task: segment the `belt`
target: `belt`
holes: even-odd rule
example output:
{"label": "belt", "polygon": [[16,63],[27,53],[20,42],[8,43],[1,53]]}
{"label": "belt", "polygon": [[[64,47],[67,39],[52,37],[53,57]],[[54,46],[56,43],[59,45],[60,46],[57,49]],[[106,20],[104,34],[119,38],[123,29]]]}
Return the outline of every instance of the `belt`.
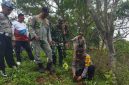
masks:
{"label": "belt", "polygon": [[11,33],[1,32],[0,33],[1,34],[2,34],[6,36],[9,36],[10,34]]}

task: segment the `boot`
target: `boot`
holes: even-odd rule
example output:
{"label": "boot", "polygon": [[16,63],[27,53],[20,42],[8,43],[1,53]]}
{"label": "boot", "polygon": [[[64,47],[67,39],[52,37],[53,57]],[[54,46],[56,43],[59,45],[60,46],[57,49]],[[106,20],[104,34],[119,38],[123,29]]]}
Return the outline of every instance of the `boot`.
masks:
{"label": "boot", "polygon": [[38,63],[38,70],[41,74],[42,73],[45,71],[44,67],[42,63]]}
{"label": "boot", "polygon": [[55,71],[52,65],[54,64],[52,62],[48,62],[47,64],[46,71],[47,69],[50,73],[51,74],[55,73]]}

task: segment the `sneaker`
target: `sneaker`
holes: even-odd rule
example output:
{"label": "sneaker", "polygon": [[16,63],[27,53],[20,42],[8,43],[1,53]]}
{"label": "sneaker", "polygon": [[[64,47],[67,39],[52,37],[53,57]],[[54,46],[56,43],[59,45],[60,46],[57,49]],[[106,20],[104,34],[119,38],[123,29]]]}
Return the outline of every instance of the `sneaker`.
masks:
{"label": "sneaker", "polygon": [[20,64],[21,66],[21,62],[17,62],[18,67]]}
{"label": "sneaker", "polygon": [[7,77],[7,75],[5,71],[1,70],[1,74],[3,77]]}

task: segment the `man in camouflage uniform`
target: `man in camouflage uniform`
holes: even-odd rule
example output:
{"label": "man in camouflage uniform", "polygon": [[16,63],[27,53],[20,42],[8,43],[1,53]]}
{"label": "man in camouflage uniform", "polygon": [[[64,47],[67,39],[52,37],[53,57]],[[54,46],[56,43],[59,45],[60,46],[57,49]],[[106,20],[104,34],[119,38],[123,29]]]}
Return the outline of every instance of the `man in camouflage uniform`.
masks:
{"label": "man in camouflage uniform", "polygon": [[1,4],[2,8],[2,12],[0,14],[0,67],[1,73],[3,76],[7,76],[5,72],[5,64],[4,59],[5,59],[9,67],[11,67],[11,68],[16,66],[15,62],[13,58],[13,54],[12,39],[12,31],[11,27],[12,25],[8,17],[8,16],[12,11],[14,8],[14,7],[13,3],[9,1],[6,1]]}
{"label": "man in camouflage uniform", "polygon": [[[52,29],[52,37],[53,41],[57,44],[56,45],[58,52],[59,58],[58,56],[59,60],[58,58],[59,62],[59,66],[62,66],[63,62],[63,60],[66,56],[66,49],[65,44],[66,44],[68,39],[67,38],[68,31],[66,21],[64,19],[60,19],[59,18],[58,23],[55,28]],[[56,62],[56,56],[54,50],[53,51],[54,55],[53,53],[53,61],[55,65]]]}
{"label": "man in camouflage uniform", "polygon": [[33,45],[35,56],[35,60],[39,67],[39,71],[42,72],[44,71],[44,67],[43,66],[40,57],[39,59],[40,53],[40,51],[42,48],[45,53],[48,59],[47,65],[46,69],[50,71],[51,72],[53,72],[52,63],[52,51],[50,46],[52,42],[50,29],[49,25],[49,21],[48,21],[47,17],[49,13],[49,11],[47,7],[43,7],[40,14],[37,15],[33,17],[32,22],[32,27],[31,31],[32,31],[34,32],[30,32],[32,36],[36,36],[33,38],[33,44],[35,45]]}

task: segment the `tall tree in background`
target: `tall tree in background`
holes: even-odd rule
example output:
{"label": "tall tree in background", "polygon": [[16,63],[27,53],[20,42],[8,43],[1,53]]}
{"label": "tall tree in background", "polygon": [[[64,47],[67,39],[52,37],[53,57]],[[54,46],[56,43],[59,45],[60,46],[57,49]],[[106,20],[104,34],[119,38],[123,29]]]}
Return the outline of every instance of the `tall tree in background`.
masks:
{"label": "tall tree in background", "polygon": [[115,52],[113,43],[113,39],[115,27],[114,23],[117,18],[116,14],[119,4],[120,0],[85,0],[88,2],[86,2],[92,17],[95,22],[97,29],[99,32],[108,50],[109,54],[110,62],[109,61],[110,69],[114,72],[115,72],[116,64]]}

